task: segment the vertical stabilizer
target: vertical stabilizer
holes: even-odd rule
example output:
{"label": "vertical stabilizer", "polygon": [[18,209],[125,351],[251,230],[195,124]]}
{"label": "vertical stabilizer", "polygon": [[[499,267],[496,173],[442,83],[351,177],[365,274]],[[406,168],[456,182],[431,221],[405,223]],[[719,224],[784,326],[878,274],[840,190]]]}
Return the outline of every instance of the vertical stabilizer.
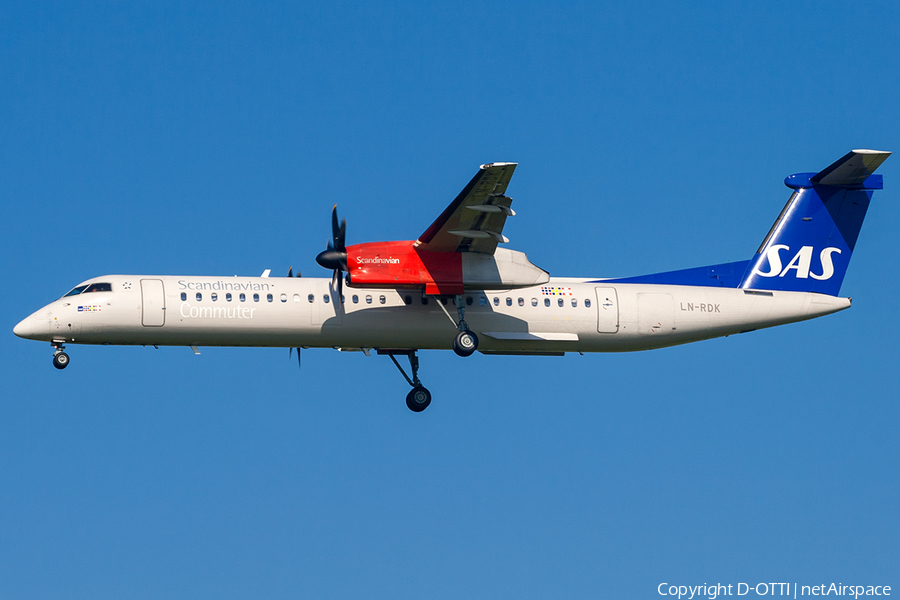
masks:
{"label": "vertical stabilizer", "polygon": [[739,288],[751,289],[814,292],[837,296],[844,277],[874,190],[883,189],[882,176],[872,174],[891,153],[871,150],[854,150],[818,173],[798,173],[785,178],[785,185],[795,190],[747,268]]}

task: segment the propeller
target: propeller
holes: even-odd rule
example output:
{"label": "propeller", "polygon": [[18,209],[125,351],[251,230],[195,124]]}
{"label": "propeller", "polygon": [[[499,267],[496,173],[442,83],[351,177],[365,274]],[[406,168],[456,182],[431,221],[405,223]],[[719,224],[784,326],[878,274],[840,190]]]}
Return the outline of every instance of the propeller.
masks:
{"label": "propeller", "polygon": [[[298,357],[298,367],[301,367],[300,360],[301,359],[300,352],[300,347],[297,347]],[[287,277],[289,278],[293,277],[292,266],[290,265]],[[292,358],[293,346],[289,350],[289,360]],[[298,271],[297,277],[301,276],[300,272]]]}
{"label": "propeller", "polygon": [[343,296],[343,281],[342,272],[347,271],[347,253],[345,244],[346,224],[346,219],[342,220],[338,226],[338,218],[336,210],[336,205],[334,205],[332,213],[332,240],[328,241],[326,250],[318,254],[315,261],[321,266],[328,269],[333,269],[332,289],[337,288],[338,292],[338,303]]}

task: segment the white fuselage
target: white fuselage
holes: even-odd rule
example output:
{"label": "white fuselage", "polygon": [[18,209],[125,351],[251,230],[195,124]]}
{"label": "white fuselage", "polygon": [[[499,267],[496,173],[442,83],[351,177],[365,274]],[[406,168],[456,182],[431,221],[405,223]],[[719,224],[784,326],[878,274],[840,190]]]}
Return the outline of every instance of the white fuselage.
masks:
{"label": "white fuselage", "polygon": [[[16,335],[42,341],[89,344],[223,346],[319,347],[350,349],[450,349],[454,338],[457,313],[452,297],[436,298],[411,290],[344,288],[343,304],[327,278],[135,276],[111,275],[84,282],[109,282],[113,291],[84,293],[59,299],[31,315],[16,327]],[[849,299],[813,293],[745,290],[733,288],[591,282],[582,279],[554,278],[544,285],[505,291],[475,291],[464,294],[466,323],[478,335],[480,352],[513,353],[605,352],[642,350],[675,345],[813,318],[850,307]]]}

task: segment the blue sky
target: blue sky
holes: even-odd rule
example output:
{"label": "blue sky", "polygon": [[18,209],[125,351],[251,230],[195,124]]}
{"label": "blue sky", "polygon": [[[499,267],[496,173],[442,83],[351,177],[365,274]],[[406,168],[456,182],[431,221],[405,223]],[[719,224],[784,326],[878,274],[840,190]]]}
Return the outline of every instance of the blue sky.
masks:
{"label": "blue sky", "polygon": [[854,147],[898,150],[899,10],[894,2],[852,4],[834,2],[548,3],[270,3],[20,3],[0,6],[0,225],[5,252],[0,417],[0,596],[14,598],[440,598],[655,597],[658,584],[793,582],[900,586],[897,343],[893,323],[897,294],[898,158],[884,163],[885,189],[873,201],[841,293],[853,297],[853,309],[810,322],[648,353],[525,358],[423,352],[421,376],[436,399],[418,416],[405,408],[406,384],[386,358],[322,350],[305,352],[300,372],[282,349],[123,348],[70,346],[71,368],[53,370],[49,346],[13,337],[14,323],[86,278],[108,273],[244,275],[300,269],[304,276],[329,276],[313,259],[326,246],[332,204],[348,219],[348,243],[416,238],[485,161],[519,162],[510,190],[518,216],[503,231],[531,260],[557,276],[627,276],[750,258],[787,199],[786,174],[821,169]]}

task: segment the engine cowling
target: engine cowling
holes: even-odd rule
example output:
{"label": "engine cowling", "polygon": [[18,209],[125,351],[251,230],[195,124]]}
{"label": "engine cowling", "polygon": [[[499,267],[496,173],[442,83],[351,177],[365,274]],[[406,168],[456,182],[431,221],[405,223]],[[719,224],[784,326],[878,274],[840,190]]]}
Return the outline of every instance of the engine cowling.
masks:
{"label": "engine cowling", "polygon": [[417,249],[412,241],[399,241],[356,244],[347,247],[348,284],[352,287],[371,287],[415,289],[424,287],[427,295],[449,295],[462,294],[467,289],[473,290],[508,289],[540,285],[549,281],[549,273],[531,263],[524,253],[498,247],[493,255],[474,252],[436,252]]}

